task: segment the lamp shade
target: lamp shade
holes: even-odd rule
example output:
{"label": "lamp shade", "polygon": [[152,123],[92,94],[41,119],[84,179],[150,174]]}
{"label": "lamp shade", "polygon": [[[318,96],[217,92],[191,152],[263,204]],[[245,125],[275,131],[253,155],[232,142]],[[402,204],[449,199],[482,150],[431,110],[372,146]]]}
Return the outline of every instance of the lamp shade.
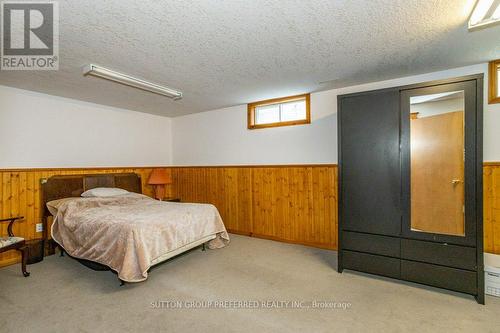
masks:
{"label": "lamp shade", "polygon": [[169,173],[167,173],[165,169],[153,169],[153,170],[149,178],[148,183],[150,185],[161,185],[170,184],[172,181]]}

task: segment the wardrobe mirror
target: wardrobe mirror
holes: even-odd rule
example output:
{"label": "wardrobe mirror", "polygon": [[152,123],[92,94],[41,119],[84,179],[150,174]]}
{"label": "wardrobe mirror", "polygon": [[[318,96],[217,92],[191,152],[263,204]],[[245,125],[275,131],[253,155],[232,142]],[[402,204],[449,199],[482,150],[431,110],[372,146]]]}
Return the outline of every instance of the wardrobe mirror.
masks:
{"label": "wardrobe mirror", "polygon": [[411,164],[411,227],[413,231],[460,236],[465,236],[464,175],[465,140],[464,135],[465,96],[464,91],[454,91],[429,95],[414,96],[410,98]]}

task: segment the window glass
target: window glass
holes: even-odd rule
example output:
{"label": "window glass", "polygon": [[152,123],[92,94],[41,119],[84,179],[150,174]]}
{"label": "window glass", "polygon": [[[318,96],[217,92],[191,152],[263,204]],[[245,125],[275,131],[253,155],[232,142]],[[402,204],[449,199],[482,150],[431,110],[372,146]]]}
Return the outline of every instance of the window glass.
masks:
{"label": "window glass", "polygon": [[497,83],[496,81],[497,91],[497,97],[499,97],[500,95],[500,64],[497,68],[497,73],[496,77]]}
{"label": "window glass", "polygon": [[302,101],[294,101],[286,103],[281,104],[281,121],[286,121],[301,120],[306,119],[306,105],[305,100],[300,100]]}
{"label": "window glass", "polygon": [[269,105],[256,107],[255,112],[255,123],[258,124],[266,124],[278,122],[280,121],[280,108],[279,104],[275,104],[277,105]]}
{"label": "window glass", "polygon": [[306,124],[310,124],[310,97],[309,93],[304,95],[300,95],[261,101],[248,104],[248,128],[250,129],[265,128],[279,126],[286,126]]}

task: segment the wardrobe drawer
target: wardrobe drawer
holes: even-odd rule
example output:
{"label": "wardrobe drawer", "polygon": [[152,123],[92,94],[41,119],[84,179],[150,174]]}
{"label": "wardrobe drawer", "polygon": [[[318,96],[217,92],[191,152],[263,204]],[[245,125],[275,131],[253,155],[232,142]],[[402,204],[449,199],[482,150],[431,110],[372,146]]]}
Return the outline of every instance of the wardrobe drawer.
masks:
{"label": "wardrobe drawer", "polygon": [[401,239],[401,258],[406,259],[423,262],[441,265],[470,270],[476,270],[476,249],[474,248],[452,245],[448,245],[441,243],[436,243],[406,239]]}
{"label": "wardrobe drawer", "polygon": [[348,269],[395,278],[400,278],[400,261],[399,259],[380,256],[344,250],[342,252],[343,268]]}
{"label": "wardrobe drawer", "polygon": [[456,291],[476,295],[477,293],[477,274],[474,272],[441,266],[404,260],[401,260],[401,278],[405,280]]}
{"label": "wardrobe drawer", "polygon": [[344,249],[386,256],[396,257],[400,258],[400,239],[398,238],[385,236],[343,231],[342,248]]}

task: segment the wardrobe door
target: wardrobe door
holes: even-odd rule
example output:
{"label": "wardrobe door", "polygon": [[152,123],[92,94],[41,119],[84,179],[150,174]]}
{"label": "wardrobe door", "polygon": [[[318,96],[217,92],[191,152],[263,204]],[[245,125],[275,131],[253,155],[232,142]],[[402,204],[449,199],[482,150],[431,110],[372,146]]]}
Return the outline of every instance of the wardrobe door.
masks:
{"label": "wardrobe door", "polygon": [[400,195],[401,191],[400,156],[399,138],[400,132],[399,89],[382,91],[343,96],[339,98],[339,137],[340,149],[339,153],[340,193],[340,221],[342,230],[394,236],[399,236],[401,228]]}
{"label": "wardrobe door", "polygon": [[467,81],[401,91],[402,124],[403,182],[403,226],[402,233],[405,237],[421,240],[444,242],[457,245],[476,246],[477,200],[477,186],[476,167],[477,163],[476,134],[476,80]]}

